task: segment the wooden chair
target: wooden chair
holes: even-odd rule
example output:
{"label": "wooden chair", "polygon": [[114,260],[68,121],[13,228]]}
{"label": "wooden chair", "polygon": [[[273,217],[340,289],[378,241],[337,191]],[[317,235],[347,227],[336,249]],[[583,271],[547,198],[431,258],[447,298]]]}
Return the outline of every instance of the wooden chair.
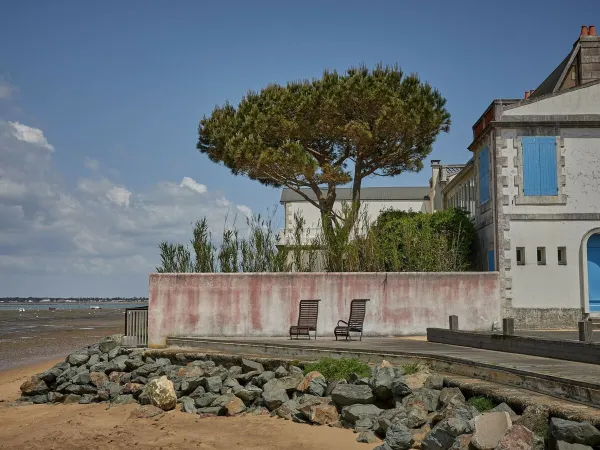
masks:
{"label": "wooden chair", "polygon": [[[360,340],[362,340],[364,318],[366,313],[366,303],[371,299],[353,299],[351,302],[350,316],[348,322],[339,319],[337,326],[333,330],[337,341],[339,336],[344,336],[346,340],[351,339],[350,332],[360,332]],[[340,327],[340,323],[346,324]]]}
{"label": "wooden chair", "polygon": [[320,299],[316,299],[314,300],[300,300],[298,323],[299,324],[290,326],[290,339],[292,339],[295,335],[297,340],[300,335],[307,336],[310,340],[310,331],[315,331],[315,339],[316,341],[317,330],[318,310]]}

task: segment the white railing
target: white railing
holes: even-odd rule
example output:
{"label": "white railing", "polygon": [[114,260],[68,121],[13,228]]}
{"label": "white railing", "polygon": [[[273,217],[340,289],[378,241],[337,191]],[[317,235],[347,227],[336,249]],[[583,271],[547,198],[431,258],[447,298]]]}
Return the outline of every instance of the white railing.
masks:
{"label": "white railing", "polygon": [[124,344],[129,346],[138,347],[145,347],[148,343],[148,308],[144,309],[126,309]]}

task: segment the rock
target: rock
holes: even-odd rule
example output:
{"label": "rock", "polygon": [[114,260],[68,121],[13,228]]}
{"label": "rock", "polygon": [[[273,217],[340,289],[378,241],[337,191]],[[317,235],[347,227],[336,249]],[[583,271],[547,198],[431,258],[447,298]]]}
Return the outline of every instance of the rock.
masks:
{"label": "rock", "polygon": [[272,379],[263,385],[263,391],[280,390],[282,389],[286,391],[289,396],[294,393],[297,387],[304,377],[300,374],[296,373],[297,374],[292,374],[286,377]]}
{"label": "rock", "polygon": [[126,372],[114,371],[110,373],[110,374],[108,377],[109,381],[120,384],[123,377],[127,374]]}
{"label": "rock", "polygon": [[121,394],[122,390],[122,388],[119,384],[115,383],[109,381],[105,383],[101,389],[97,389],[99,394],[104,390],[103,397],[106,397],[106,400],[114,400],[117,396]]}
{"label": "rock", "polygon": [[90,373],[86,372],[84,372],[77,374],[73,379],[73,383],[83,385],[90,384],[91,380]]}
{"label": "rock", "polygon": [[[208,370],[207,375],[210,377],[218,377],[222,379],[220,380],[224,380],[229,377],[228,376],[228,370],[221,366]],[[250,374],[258,374],[257,370],[252,372],[248,372],[247,374],[242,374],[250,378],[247,378],[247,380],[251,380]],[[252,375],[253,378],[256,375]]]}
{"label": "rock", "polygon": [[395,398],[400,398],[400,399],[412,393],[413,391],[404,381],[400,380],[395,380],[392,384],[392,393]]}
{"label": "rock", "polygon": [[188,366],[192,366],[199,367],[207,371],[216,367],[216,365],[214,361],[210,360],[194,360],[188,364]]}
{"label": "rock", "polygon": [[428,414],[426,410],[422,407],[418,405],[414,405],[406,409],[407,418],[403,422],[407,427],[412,429],[420,427],[426,423],[428,418]]}
{"label": "rock", "polygon": [[452,446],[457,436],[464,434],[472,433],[472,428],[470,422],[458,417],[450,417],[443,420],[436,424],[425,437],[422,442],[425,449],[432,450],[447,450]]}
{"label": "rock", "polygon": [[106,373],[106,370],[108,366],[108,363],[104,362],[99,362],[89,367],[89,372],[97,372]]}
{"label": "rock", "polygon": [[230,388],[234,394],[243,388],[238,381],[234,378],[226,378],[222,383],[222,387],[225,388]]}
{"label": "rock", "polygon": [[442,416],[442,418],[457,418],[461,419],[465,421],[469,421],[480,414],[478,410],[474,407],[463,402],[458,399],[453,399],[439,412]]}
{"label": "rock", "polygon": [[255,386],[262,387],[269,381],[272,379],[276,378],[276,376],[275,372],[271,371],[265,371],[255,377],[252,382]]}
{"label": "rock", "polygon": [[121,347],[117,346],[109,351],[108,353],[108,357],[109,361],[115,358],[121,354]]}
{"label": "rock", "polygon": [[223,415],[224,411],[225,410],[221,407],[216,406],[218,407],[208,407],[198,408],[196,412],[201,417],[216,416]]}
{"label": "rock", "polygon": [[285,402],[279,407],[275,410],[275,414],[279,417],[283,418],[287,420],[291,420],[295,422],[304,423],[306,422],[302,413],[297,409],[298,405],[294,400],[289,400]]}
{"label": "rock", "polygon": [[376,365],[372,370],[372,375],[369,381],[369,383],[376,397],[383,400],[391,398],[393,394],[392,389],[392,385],[397,381],[402,381],[402,376],[405,374],[401,368],[385,364]]}
{"label": "rock", "polygon": [[68,355],[66,361],[67,362],[72,366],[80,366],[84,364],[89,360],[90,356],[86,353],[75,353]]}
{"label": "rock", "polygon": [[507,412],[511,418],[512,419],[518,415],[512,409],[512,408],[505,403],[503,402],[498,405],[491,410],[489,411],[492,412]]}
{"label": "rock", "polygon": [[586,445],[578,444],[573,444],[562,441],[558,441],[556,444],[555,449],[558,450],[593,450],[592,447]]}
{"label": "rock", "polygon": [[444,386],[444,378],[441,376],[437,374],[431,374],[426,380],[424,384],[424,387],[429,389],[442,390]]}
{"label": "rock", "polygon": [[143,418],[151,418],[159,415],[165,413],[162,409],[157,407],[153,405],[139,405],[136,409],[132,411],[130,417],[142,419]]}
{"label": "rock", "polygon": [[533,432],[535,434],[541,436],[546,436],[548,432],[549,411],[547,406],[541,405],[531,405],[526,408],[521,416],[517,419],[515,419],[515,424],[522,425]]}
{"label": "rock", "polygon": [[422,403],[428,412],[433,412],[437,410],[440,395],[440,391],[435,390],[426,388],[421,388],[413,391],[411,394],[402,399],[402,406],[408,407],[414,404]]}
{"label": "rock", "polygon": [[44,394],[48,393],[49,389],[45,382],[38,376],[34,375],[28,380],[23,383],[20,387],[21,392],[25,395],[30,396]]}
{"label": "rock", "polygon": [[191,413],[195,414],[196,412],[195,400],[189,397],[183,397],[181,400],[181,411],[187,413]]}
{"label": "rock", "polygon": [[118,370],[122,372],[125,372],[127,368],[126,363],[128,360],[128,356],[126,355],[120,355],[110,360],[109,368],[110,366],[115,367],[117,371]]}
{"label": "rock", "polygon": [[327,383],[324,376],[320,373],[316,371],[312,371],[307,374],[302,381],[298,384],[297,389],[298,391],[306,393],[317,396],[323,396],[325,392],[327,387]]}
{"label": "rock", "polygon": [[[502,438],[495,450],[531,450],[534,448],[535,440],[533,432],[521,425],[514,425]],[[506,411],[500,411],[507,413]]]}
{"label": "rock", "polygon": [[74,394],[70,394],[66,396],[63,401],[63,404],[75,404],[79,402],[82,396]]}
{"label": "rock", "polygon": [[405,425],[398,421],[392,423],[387,432],[384,442],[389,449],[396,450],[405,450],[410,449],[414,441],[412,437],[412,432]]}
{"label": "rock", "polygon": [[164,410],[170,410],[175,408],[177,399],[173,384],[165,375],[149,382],[144,389],[152,404]]}
{"label": "rock", "polygon": [[238,374],[239,375],[243,373],[243,370],[241,366],[232,366],[228,369],[229,377],[235,378]]}
{"label": "rock", "polygon": [[275,375],[277,378],[281,378],[289,375],[289,372],[283,366],[279,366],[275,371]]}
{"label": "rock", "polygon": [[342,408],[341,415],[341,419],[350,425],[354,425],[358,420],[368,419],[375,425],[382,410],[376,406],[372,404],[353,404],[355,405],[346,406]]}
{"label": "rock", "polygon": [[325,396],[330,396],[335,387],[340,384],[347,384],[347,381],[345,380],[335,380],[328,382],[328,384],[325,392]]}
{"label": "rock", "polygon": [[48,402],[51,403],[61,403],[63,402],[65,397],[63,394],[56,392],[49,392],[47,396]]}
{"label": "rock", "polygon": [[214,401],[211,404],[211,406],[216,407],[221,407],[221,408],[225,407],[226,403],[228,402],[235,397],[233,394],[224,394],[216,397]]}
{"label": "rock", "polygon": [[357,442],[364,443],[375,443],[377,442],[377,438],[373,432],[371,431],[364,431],[359,434],[359,435],[356,440]]}
{"label": "rock", "polygon": [[333,424],[339,421],[339,415],[335,406],[330,404],[320,404],[316,405],[311,405],[308,411],[308,414],[305,414],[309,421],[315,424],[322,425],[326,425]]}
{"label": "rock", "polygon": [[199,366],[189,365],[189,366],[178,368],[176,375],[183,378],[186,377],[205,377],[207,374],[207,369]]}
{"label": "rock", "polygon": [[91,384],[92,384],[97,387],[101,387],[102,386],[108,381],[109,381],[108,377],[105,373],[101,372],[90,372],[89,376]]}
{"label": "rock", "polygon": [[52,367],[41,374],[40,373],[39,378],[45,382],[45,383],[50,384],[54,382],[63,372],[64,371],[56,367]]}
{"label": "rock", "polygon": [[139,376],[136,376],[131,378],[131,382],[133,382],[141,384],[147,384],[148,381],[147,378],[143,377],[138,375]]}
{"label": "rock", "polygon": [[388,429],[392,422],[397,421],[405,421],[407,417],[407,413],[405,408],[400,406],[396,408],[382,411],[378,418],[378,425],[377,432],[383,435],[385,435]]}
{"label": "rock", "polygon": [[284,389],[279,389],[277,390],[272,390],[266,391],[266,390],[262,393],[262,397],[268,409],[272,411],[278,408],[285,402],[289,400],[289,397]]}
{"label": "rock", "polygon": [[291,365],[288,368],[290,375],[298,374],[302,375],[303,373],[303,369],[297,366]]}
{"label": "rock", "polygon": [[98,345],[99,350],[103,353],[107,353],[116,347],[120,344],[119,340],[112,336],[110,337],[106,337],[101,339]]}
{"label": "rock", "polygon": [[334,403],[339,406],[348,406],[356,404],[368,404],[373,403],[375,399],[370,387],[362,385],[339,384],[332,390],[331,396]]}
{"label": "rock", "polygon": [[68,386],[64,389],[65,392],[75,394],[81,395],[86,394],[94,394],[98,391],[97,390],[94,386],[88,385],[77,385],[73,384]]}
{"label": "rock", "polygon": [[241,399],[247,405],[252,403],[261,397],[262,391],[258,386],[249,385],[245,388],[241,389],[234,393],[237,397]]}
{"label": "rock", "polygon": [[260,373],[264,372],[264,368],[263,368],[262,364],[252,360],[242,358],[242,369],[243,373],[246,373],[255,371]]}
{"label": "rock", "polygon": [[510,417],[508,413],[502,411],[498,412],[486,412],[474,418],[474,432],[471,441],[471,445],[480,450],[491,450],[495,449],[512,425]]}
{"label": "rock", "polygon": [[141,367],[145,364],[142,360],[141,358],[136,358],[132,359],[127,359],[124,363],[127,371],[132,371],[136,370]]}
{"label": "rock", "polygon": [[29,401],[30,401],[34,404],[43,404],[48,402],[48,394],[38,394],[40,395],[35,395],[31,397],[29,397]]}
{"label": "rock", "polygon": [[172,365],[170,359],[166,358],[158,358],[154,363],[160,367]]}
{"label": "rock", "polygon": [[227,416],[233,416],[241,413],[245,411],[246,407],[241,399],[235,396],[233,396],[224,406],[225,411]]}
{"label": "rock", "polygon": [[215,393],[219,392],[221,387],[222,387],[222,381],[219,375],[206,378],[202,379],[202,385],[207,392],[211,392]]}
{"label": "rock", "polygon": [[214,400],[218,397],[218,395],[214,393],[205,393],[195,399],[195,405],[199,408],[204,408],[210,406]]}
{"label": "rock", "polygon": [[[472,434],[462,434],[464,435],[457,436],[449,450],[470,450],[471,448],[470,443],[472,438]],[[517,450],[522,450],[520,449],[514,449]]]}
{"label": "rock", "polygon": [[600,431],[588,422],[578,422],[561,419],[554,417],[550,419],[549,435],[550,434],[551,441],[563,441],[567,443],[587,445],[593,447],[600,445]]}
{"label": "rock", "polygon": [[144,388],[144,385],[136,383],[126,383],[123,387],[123,391],[122,389],[123,394],[130,394],[136,397],[140,395]]}
{"label": "rock", "polygon": [[[199,387],[202,387],[204,393],[204,389],[201,385],[204,378],[196,376],[192,377],[186,377],[181,380],[180,389],[183,394],[188,394],[194,391]],[[237,382],[236,380],[237,385],[241,388]]]}
{"label": "rock", "polygon": [[147,363],[142,366],[138,367],[135,371],[136,375],[147,377],[152,373],[159,369],[159,366],[155,364],[151,363]]}
{"label": "rock", "polygon": [[120,404],[124,405],[126,404],[137,403],[133,396],[134,395],[128,394],[118,395],[117,398],[111,403],[116,404]]}
{"label": "rock", "polygon": [[438,400],[439,406],[444,406],[451,402],[454,398],[464,403],[466,400],[464,396],[458,387],[447,387],[442,389]]}
{"label": "rock", "polygon": [[197,388],[188,395],[189,397],[195,399],[205,394],[205,390],[202,386],[198,386]]}
{"label": "rock", "polygon": [[[365,418],[358,420],[354,425],[354,430],[357,434],[358,433],[365,431],[373,430],[378,427],[376,420],[373,420],[375,419],[369,417],[365,417]],[[344,422],[342,423],[348,425],[346,424],[348,423]]]}

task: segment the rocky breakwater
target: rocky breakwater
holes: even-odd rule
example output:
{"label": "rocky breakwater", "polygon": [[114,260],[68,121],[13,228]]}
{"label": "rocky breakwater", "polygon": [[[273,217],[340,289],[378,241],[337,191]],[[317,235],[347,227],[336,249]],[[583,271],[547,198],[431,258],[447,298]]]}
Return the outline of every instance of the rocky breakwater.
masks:
{"label": "rocky breakwater", "polygon": [[403,450],[413,449],[446,450],[476,449],[480,450],[597,448],[600,443],[600,432],[590,424],[550,418],[547,409],[538,406],[527,408],[520,417],[507,404],[500,404],[490,411],[482,413],[469,403],[458,387],[444,387],[444,378],[436,374],[405,375],[403,368],[393,366],[385,361],[371,368],[370,376],[364,378],[354,373],[345,379],[327,379],[319,372],[304,373],[301,367],[285,361],[245,359],[227,355],[169,354],[164,358],[140,349],[123,347],[121,336],[113,336],[67,357],[65,361],[25,382],[21,387],[23,401],[35,403],[78,403],[109,402],[113,404],[140,403],[133,413],[137,417],[150,417],[180,407],[181,411],[201,416],[270,415],[301,423],[342,427],[354,430],[358,434],[357,441],[377,445],[377,450]]}

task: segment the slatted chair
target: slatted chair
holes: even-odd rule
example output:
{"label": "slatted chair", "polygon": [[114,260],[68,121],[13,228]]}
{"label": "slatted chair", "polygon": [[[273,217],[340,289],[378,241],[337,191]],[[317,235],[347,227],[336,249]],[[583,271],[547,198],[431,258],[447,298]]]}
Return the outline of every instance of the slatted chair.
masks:
{"label": "slatted chair", "polygon": [[299,324],[290,326],[290,340],[295,336],[298,340],[300,336],[306,336],[310,340],[310,331],[314,331],[316,341],[317,329],[318,311],[320,299],[315,299],[313,300],[300,300],[298,323]]}
{"label": "slatted chair", "polygon": [[[344,336],[346,340],[351,339],[350,332],[356,332],[361,334],[359,340],[362,340],[364,318],[366,313],[366,303],[371,299],[353,299],[351,302],[350,316],[348,322],[339,319],[337,326],[333,330],[337,341],[339,336]],[[346,324],[341,327],[340,323]]]}

